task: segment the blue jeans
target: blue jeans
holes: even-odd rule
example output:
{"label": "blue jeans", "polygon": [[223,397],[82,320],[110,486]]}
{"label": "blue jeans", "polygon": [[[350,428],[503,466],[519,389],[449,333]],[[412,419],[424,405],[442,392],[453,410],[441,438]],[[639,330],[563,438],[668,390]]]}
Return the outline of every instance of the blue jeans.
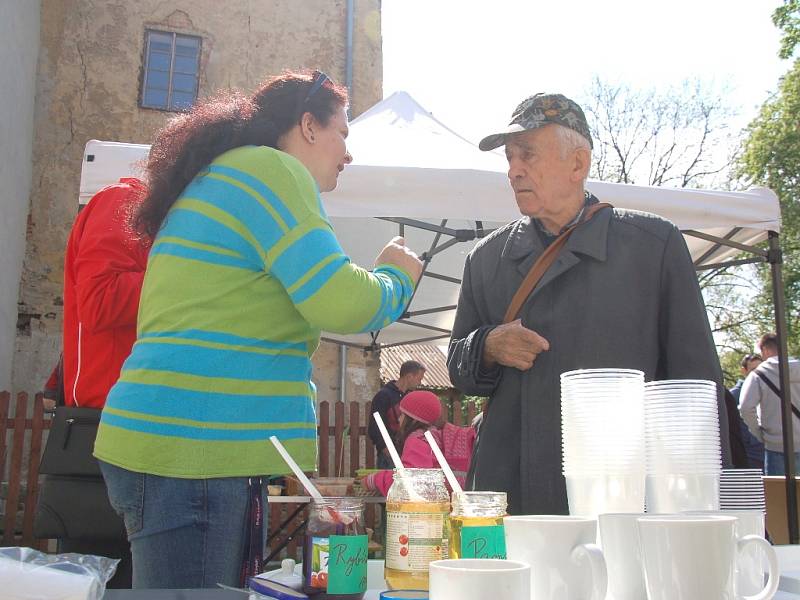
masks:
{"label": "blue jeans", "polygon": [[[765,474],[769,476],[785,476],[784,454],[781,452],[765,450]],[[800,451],[794,453],[795,461],[795,473],[798,474],[798,467],[800,467]]]}
{"label": "blue jeans", "polygon": [[[100,467],[107,485],[110,503],[123,518],[131,546],[134,589],[167,589],[212,588],[219,583],[238,587],[245,553],[245,536],[248,505],[248,478],[184,479],[158,476],[130,471],[100,461]],[[264,509],[264,540],[266,536],[267,509],[266,498],[262,489],[262,505]]]}

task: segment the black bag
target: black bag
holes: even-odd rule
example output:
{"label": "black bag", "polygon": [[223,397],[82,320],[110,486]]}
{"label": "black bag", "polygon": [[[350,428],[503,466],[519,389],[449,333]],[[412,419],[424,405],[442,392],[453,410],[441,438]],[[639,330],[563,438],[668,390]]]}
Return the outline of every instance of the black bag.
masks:
{"label": "black bag", "polygon": [[101,409],[70,407],[57,407],[38,472],[44,476],[40,490],[34,524],[34,535],[39,538],[74,539],[102,539],[106,540],[125,539],[124,523],[109,503],[105,484],[97,460],[93,455],[93,449],[101,414]]}
{"label": "black bag", "polygon": [[89,476],[100,477],[101,473],[97,461],[93,455],[93,449],[101,414],[101,409],[72,407],[56,407],[48,438],[39,469],[40,474],[51,475]]}

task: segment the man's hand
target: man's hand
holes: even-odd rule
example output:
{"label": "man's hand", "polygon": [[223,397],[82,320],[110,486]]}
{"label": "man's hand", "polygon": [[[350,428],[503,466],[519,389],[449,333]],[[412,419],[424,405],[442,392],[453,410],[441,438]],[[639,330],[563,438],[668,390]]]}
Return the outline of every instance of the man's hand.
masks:
{"label": "man's hand", "polygon": [[497,364],[525,371],[531,368],[538,354],[549,349],[549,342],[533,330],[528,329],[521,324],[521,318],[510,323],[499,325],[489,332],[485,340],[482,361],[483,368],[492,368]]}
{"label": "man's hand", "polygon": [[377,266],[381,264],[392,264],[406,271],[412,278],[416,285],[420,277],[422,269],[422,263],[414,252],[405,246],[405,241],[403,237],[396,236],[384,248],[376,259],[374,264]]}

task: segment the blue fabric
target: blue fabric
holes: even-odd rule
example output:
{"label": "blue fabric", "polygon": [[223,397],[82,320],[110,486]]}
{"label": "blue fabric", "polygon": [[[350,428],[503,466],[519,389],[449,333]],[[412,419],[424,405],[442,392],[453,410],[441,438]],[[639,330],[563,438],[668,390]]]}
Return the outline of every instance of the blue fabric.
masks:
{"label": "blue fabric", "polygon": [[[785,476],[784,453],[769,450],[765,450],[764,464],[765,470],[765,474],[769,476]],[[800,452],[795,452],[795,474],[798,474],[798,467],[800,467]]]}
{"label": "blue fabric", "polygon": [[[124,519],[133,558],[133,589],[170,589],[215,588],[217,583],[238,587],[245,550],[243,543],[248,507],[248,478],[184,479],[164,477],[130,471],[100,461],[100,467],[106,482],[111,504]],[[266,539],[266,510],[261,539]],[[262,505],[266,507],[266,497],[262,488]]]}

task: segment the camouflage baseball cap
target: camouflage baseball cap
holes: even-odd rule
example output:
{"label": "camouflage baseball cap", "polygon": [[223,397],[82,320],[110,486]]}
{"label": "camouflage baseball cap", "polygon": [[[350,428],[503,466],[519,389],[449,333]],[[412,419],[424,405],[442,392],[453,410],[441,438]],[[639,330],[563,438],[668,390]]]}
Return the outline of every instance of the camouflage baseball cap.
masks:
{"label": "camouflage baseball cap", "polygon": [[482,139],[479,144],[479,148],[484,151],[492,150],[505,144],[508,135],[528,130],[532,130],[552,123],[559,124],[574,130],[586,138],[592,148],[593,143],[587,122],[584,113],[578,104],[561,94],[554,94],[538,93],[522,101],[515,109],[508,127],[504,132],[492,134]]}

